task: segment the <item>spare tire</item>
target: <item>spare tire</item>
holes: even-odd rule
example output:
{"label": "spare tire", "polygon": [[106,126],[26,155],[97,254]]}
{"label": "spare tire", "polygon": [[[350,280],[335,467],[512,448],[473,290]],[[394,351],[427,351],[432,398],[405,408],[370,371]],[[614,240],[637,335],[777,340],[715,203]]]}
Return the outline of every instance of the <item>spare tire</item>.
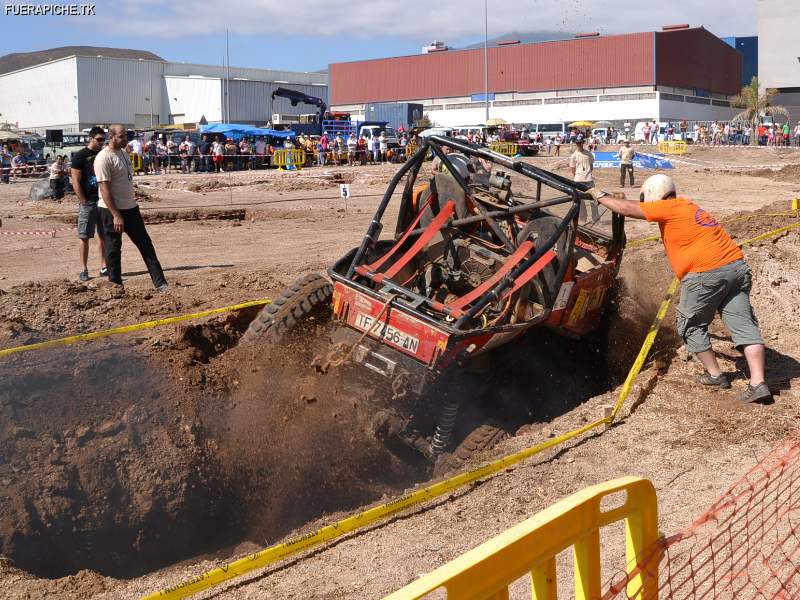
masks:
{"label": "spare tire", "polygon": [[262,309],[242,336],[240,343],[250,343],[256,340],[268,339],[273,342],[280,341],[285,337],[308,326],[311,321],[315,323],[327,321],[332,317],[331,297],[333,289],[329,281],[318,274],[311,274],[300,278],[283,291],[276,299]]}

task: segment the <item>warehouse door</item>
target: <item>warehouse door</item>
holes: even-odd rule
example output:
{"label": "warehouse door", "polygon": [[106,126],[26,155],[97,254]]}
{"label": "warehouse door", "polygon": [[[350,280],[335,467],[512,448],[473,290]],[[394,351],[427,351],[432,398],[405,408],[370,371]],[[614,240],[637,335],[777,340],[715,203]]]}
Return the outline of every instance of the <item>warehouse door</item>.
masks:
{"label": "warehouse door", "polygon": [[147,129],[153,126],[157,126],[160,122],[158,113],[151,116],[148,112],[147,114],[135,114],[135,118],[134,127],[137,129]]}

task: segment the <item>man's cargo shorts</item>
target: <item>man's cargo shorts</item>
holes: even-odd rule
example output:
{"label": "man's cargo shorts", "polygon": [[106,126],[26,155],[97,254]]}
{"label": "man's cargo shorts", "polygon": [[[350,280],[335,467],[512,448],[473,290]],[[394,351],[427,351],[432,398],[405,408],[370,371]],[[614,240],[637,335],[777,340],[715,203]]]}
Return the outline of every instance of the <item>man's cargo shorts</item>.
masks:
{"label": "man's cargo shorts", "polygon": [[94,237],[95,231],[99,226],[99,215],[97,203],[88,203],[86,204],[79,204],[79,209],[77,229],[79,239],[89,239]]}
{"label": "man's cargo shorts", "polygon": [[717,311],[730,334],[736,347],[740,349],[745,346],[764,343],[749,298],[751,286],[751,273],[747,264],[742,260],[738,260],[706,272],[686,274],[682,280],[680,302],[677,308],[677,330],[684,340],[688,351],[694,353],[702,352],[711,348],[708,327]]}

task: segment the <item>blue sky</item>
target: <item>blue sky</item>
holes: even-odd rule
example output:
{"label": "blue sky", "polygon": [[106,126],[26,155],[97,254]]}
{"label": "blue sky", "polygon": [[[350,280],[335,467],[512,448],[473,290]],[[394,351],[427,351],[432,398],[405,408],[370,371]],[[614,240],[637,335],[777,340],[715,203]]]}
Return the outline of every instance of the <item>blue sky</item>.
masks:
{"label": "blue sky", "polygon": [[[484,25],[484,0],[293,0],[189,0],[164,2],[160,0],[96,0],[95,16],[79,17],[9,16],[0,12],[0,55],[70,45],[125,47],[151,51],[170,61],[220,64],[225,52],[225,28],[231,31],[231,65],[309,71],[324,68],[332,62],[418,53],[420,48],[435,38],[456,47],[482,40]],[[652,30],[667,24],[682,23],[704,26],[719,36],[756,34],[756,0],[673,0],[656,4],[626,0],[489,0],[489,37],[513,31],[555,30],[572,32],[595,31],[610,33]],[[4,0],[6,6],[15,0]],[[42,4],[34,0],[22,2]]]}

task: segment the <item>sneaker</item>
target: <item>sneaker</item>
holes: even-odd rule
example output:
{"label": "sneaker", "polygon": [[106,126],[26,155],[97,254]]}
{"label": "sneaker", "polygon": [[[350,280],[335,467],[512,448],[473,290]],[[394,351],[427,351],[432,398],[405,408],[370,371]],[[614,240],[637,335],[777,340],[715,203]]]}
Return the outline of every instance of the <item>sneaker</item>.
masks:
{"label": "sneaker", "polygon": [[84,270],[79,273],[79,281],[84,282],[89,281],[89,275],[87,270]]}
{"label": "sneaker", "polygon": [[156,287],[156,291],[162,293],[166,293],[169,289],[169,285],[168,283],[164,283],[159,286]]}
{"label": "sneaker", "polygon": [[737,401],[744,403],[750,403],[762,401],[773,397],[766,383],[763,382],[755,386],[753,386],[748,383],[746,389],[737,396]]}
{"label": "sneaker", "polygon": [[717,377],[712,376],[706,371],[697,379],[702,385],[718,387],[720,389],[729,389],[731,385],[725,373],[721,373]]}
{"label": "sneaker", "polygon": [[107,277],[108,275],[108,271],[107,267],[102,267],[99,272],[99,275],[102,277]]}

